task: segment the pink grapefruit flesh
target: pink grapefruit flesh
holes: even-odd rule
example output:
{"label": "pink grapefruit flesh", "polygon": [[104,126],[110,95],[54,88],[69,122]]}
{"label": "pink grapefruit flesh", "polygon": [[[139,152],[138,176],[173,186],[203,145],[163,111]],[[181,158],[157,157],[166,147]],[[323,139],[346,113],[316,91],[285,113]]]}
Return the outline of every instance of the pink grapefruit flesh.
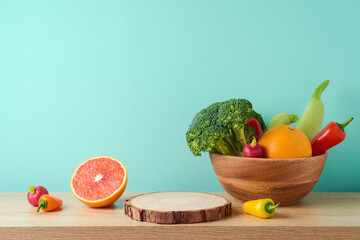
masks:
{"label": "pink grapefruit flesh", "polygon": [[73,193],[79,200],[92,207],[100,207],[107,206],[115,202],[122,194],[126,188],[127,178],[127,171],[123,164],[118,160],[114,158],[105,156],[99,156],[101,157],[90,158],[78,166],[73,175],[71,181],[71,189]]}

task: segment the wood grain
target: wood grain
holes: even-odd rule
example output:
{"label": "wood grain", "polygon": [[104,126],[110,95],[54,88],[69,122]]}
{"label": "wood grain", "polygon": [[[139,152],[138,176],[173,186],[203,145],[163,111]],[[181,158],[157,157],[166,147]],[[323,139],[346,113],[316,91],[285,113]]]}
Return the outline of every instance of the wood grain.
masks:
{"label": "wood grain", "polygon": [[149,193],[140,195],[126,199],[124,203],[124,213],[134,220],[163,224],[179,224],[196,223],[214,221],[225,217],[231,215],[231,202],[223,197],[207,193],[189,192],[158,192],[154,193]]}
{"label": "wood grain", "polygon": [[134,221],[124,214],[123,204],[125,199],[142,193],[126,193],[111,207],[98,209],[88,207],[79,201],[70,193],[51,193],[63,199],[65,205],[61,211],[46,213],[36,213],[34,208],[30,206],[27,202],[25,193],[0,193],[0,239],[8,240],[17,239],[41,240],[58,239],[107,239],[211,239],[327,239],[359,239],[360,233],[360,193],[311,193],[297,203],[289,206],[283,206],[278,208],[273,218],[269,219],[261,219],[245,214],[242,210],[242,202],[238,201],[225,193],[215,193],[232,201],[232,215],[223,219],[216,221],[201,223],[178,225],[165,225]]}
{"label": "wood grain", "polygon": [[306,158],[280,159],[258,158],[251,158],[223,155],[215,153],[210,153],[211,162],[217,177],[219,181],[227,193],[240,200],[245,201],[262,198],[270,198],[281,205],[287,205],[295,203],[307,195],[312,190],[319,178],[326,162],[327,154]]}

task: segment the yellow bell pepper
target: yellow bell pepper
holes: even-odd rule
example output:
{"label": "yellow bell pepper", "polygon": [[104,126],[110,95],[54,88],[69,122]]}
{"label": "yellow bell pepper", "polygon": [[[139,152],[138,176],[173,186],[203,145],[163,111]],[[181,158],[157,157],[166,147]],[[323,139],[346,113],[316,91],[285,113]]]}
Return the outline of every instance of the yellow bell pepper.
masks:
{"label": "yellow bell pepper", "polygon": [[275,208],[279,206],[279,202],[276,206],[273,201],[273,200],[272,200],[268,198],[264,199],[261,199],[248,201],[243,204],[243,210],[248,214],[261,218],[268,218],[273,216],[275,212]]}

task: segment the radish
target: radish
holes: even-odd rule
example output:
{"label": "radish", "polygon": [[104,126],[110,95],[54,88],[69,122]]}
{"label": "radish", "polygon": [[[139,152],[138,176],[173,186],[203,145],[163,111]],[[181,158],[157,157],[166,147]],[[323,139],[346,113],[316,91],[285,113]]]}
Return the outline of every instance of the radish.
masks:
{"label": "radish", "polygon": [[27,195],[28,202],[33,206],[36,207],[38,207],[39,198],[44,194],[48,194],[48,192],[46,188],[42,186],[38,186],[34,187],[34,185],[33,185],[29,187],[29,191]]}
{"label": "radish", "polygon": [[244,157],[257,158],[261,158],[262,156],[262,149],[261,145],[258,144],[255,138],[254,138],[252,142],[244,147],[243,152]]}

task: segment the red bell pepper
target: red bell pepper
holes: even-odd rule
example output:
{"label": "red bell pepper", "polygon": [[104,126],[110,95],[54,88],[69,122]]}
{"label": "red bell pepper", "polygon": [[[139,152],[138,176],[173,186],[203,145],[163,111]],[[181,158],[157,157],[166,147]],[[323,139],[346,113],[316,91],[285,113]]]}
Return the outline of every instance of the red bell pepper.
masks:
{"label": "red bell pepper", "polygon": [[252,119],[249,119],[246,125],[252,127],[255,131],[257,136],[256,140],[259,140],[260,138],[263,134],[262,129],[259,123],[255,118],[250,118]]}
{"label": "red bell pepper", "polygon": [[341,124],[335,122],[331,122],[321,131],[314,137],[311,143],[312,145],[312,155],[315,156],[323,154],[329,149],[338,144],[344,140],[346,136],[344,129],[353,119],[353,117],[346,121],[345,123]]}

